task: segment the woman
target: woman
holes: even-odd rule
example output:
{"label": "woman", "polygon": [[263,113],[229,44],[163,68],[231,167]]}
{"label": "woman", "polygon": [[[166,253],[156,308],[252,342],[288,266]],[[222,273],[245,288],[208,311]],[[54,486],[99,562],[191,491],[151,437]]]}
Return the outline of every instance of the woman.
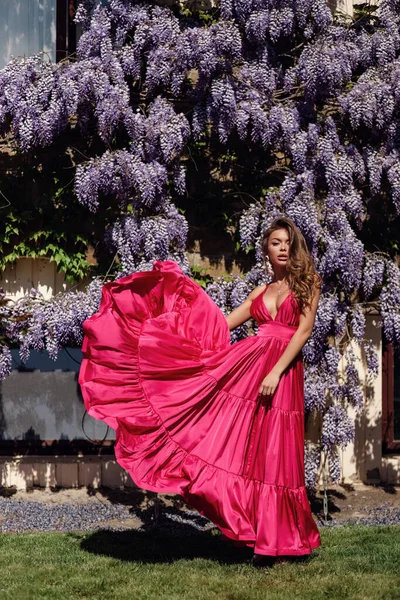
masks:
{"label": "woman", "polygon": [[[273,279],[269,285],[256,288],[243,303],[225,319],[218,308],[195,282],[185,276],[174,262],[155,263],[153,271],[135,274],[105,285],[100,311],[86,322],[80,383],[88,413],[104,421],[116,430],[115,456],[139,487],[156,492],[181,494],[185,501],[215,523],[226,537],[254,548],[254,554],[269,557],[306,555],[320,544],[319,534],[311,514],[304,484],[304,414],[303,369],[300,352],[312,331],[319,295],[319,282],[303,236],[291,220],[279,217],[263,235],[263,252],[273,271]],[[258,334],[230,346],[229,331],[251,317],[259,323]]]}

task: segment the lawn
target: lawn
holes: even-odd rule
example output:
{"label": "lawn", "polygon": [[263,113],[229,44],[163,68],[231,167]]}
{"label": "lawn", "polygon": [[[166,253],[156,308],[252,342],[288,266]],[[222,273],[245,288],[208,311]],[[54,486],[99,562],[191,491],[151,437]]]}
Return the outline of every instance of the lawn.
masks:
{"label": "lawn", "polygon": [[251,566],[251,552],[246,549],[239,549],[224,541],[214,531],[199,533],[154,529],[141,532],[134,530],[116,532],[104,530],[87,533],[32,533],[0,535],[0,598],[39,600],[45,599],[82,600],[112,599],[121,600],[281,600],[400,600],[400,527],[368,527],[350,526],[322,530],[323,546],[309,558],[290,564],[280,564],[271,569],[256,569]]}

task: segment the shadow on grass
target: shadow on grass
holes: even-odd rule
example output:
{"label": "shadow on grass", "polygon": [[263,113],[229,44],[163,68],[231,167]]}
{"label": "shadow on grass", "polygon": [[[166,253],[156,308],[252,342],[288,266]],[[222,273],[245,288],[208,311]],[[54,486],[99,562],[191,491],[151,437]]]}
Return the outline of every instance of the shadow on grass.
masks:
{"label": "shadow on grass", "polygon": [[[204,517],[190,507],[178,496],[165,495],[161,498],[156,494],[139,490],[101,490],[110,501],[121,503],[130,507],[129,512],[142,522],[140,529],[127,529],[120,531],[102,529],[85,535],[80,541],[81,549],[90,553],[115,558],[122,561],[154,564],[159,563],[172,563],[179,560],[192,560],[198,558],[211,560],[224,565],[250,563],[254,553],[253,549],[227,539]],[[297,562],[309,562],[310,556],[291,557]]]}
{"label": "shadow on grass", "polygon": [[147,525],[141,530],[112,531],[106,530],[100,530],[86,536],[81,542],[81,547],[84,551],[99,555],[104,555],[124,561],[146,563],[171,563],[180,559],[192,560],[196,558],[208,559],[224,564],[233,564],[247,562],[253,557],[253,549],[245,547],[236,547],[231,541],[227,541],[214,530],[205,532],[198,532],[191,527],[180,524],[176,530],[163,526]]}

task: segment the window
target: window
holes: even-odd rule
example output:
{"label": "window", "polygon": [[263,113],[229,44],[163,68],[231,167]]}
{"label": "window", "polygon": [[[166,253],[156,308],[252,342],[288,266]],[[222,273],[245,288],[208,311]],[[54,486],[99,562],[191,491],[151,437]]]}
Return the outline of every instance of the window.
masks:
{"label": "window", "polygon": [[46,60],[59,61],[75,51],[76,41],[75,26],[73,22],[76,0],[0,0],[0,70],[15,56],[29,56],[43,52]]}
{"label": "window", "polygon": [[54,361],[45,353],[32,351],[29,360],[22,365],[17,348],[11,350],[13,362],[13,372],[0,383],[0,456],[25,455],[80,454],[108,454],[113,452],[115,434],[106,424],[98,421],[86,414],[78,384],[78,373],[82,356],[79,348],[66,348],[59,352],[58,359]]}
{"label": "window", "polygon": [[382,431],[383,451],[387,453],[400,452],[400,356],[394,353],[393,344],[387,344],[384,346],[382,370],[382,382],[383,386],[382,391]]}

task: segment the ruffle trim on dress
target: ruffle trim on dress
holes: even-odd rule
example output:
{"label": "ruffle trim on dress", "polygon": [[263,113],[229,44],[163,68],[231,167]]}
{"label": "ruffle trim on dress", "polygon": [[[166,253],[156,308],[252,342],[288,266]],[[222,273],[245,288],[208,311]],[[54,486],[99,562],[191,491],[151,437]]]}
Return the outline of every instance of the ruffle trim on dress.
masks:
{"label": "ruffle trim on dress", "polygon": [[[117,441],[115,449],[115,453],[119,463],[129,472],[137,485],[151,491],[166,493],[182,493],[183,489],[190,485],[191,481],[184,475],[184,464],[188,457],[192,460],[199,463],[199,468],[208,467],[216,471],[220,471],[235,478],[242,479],[247,482],[252,481],[261,486],[280,488],[293,492],[305,489],[305,486],[291,487],[274,483],[270,483],[244,475],[240,473],[236,473],[210,463],[193,453],[187,451],[172,438],[160,418],[147,400],[141,405],[136,399],[136,403],[140,417],[136,419],[131,418],[127,421],[118,420]],[[168,474],[166,486],[161,489],[158,483],[165,477],[161,473],[164,469]],[[142,414],[147,414],[152,421],[145,424],[142,418]],[[142,471],[141,466],[147,458],[151,458],[148,466]],[[179,457],[179,461],[175,460],[171,469],[170,456]],[[165,460],[162,460],[159,452],[162,447]],[[132,440],[133,436],[139,436],[137,440]],[[155,455],[160,458],[155,462]],[[168,452],[164,451],[169,446]],[[173,480],[174,484],[169,485]],[[140,450],[143,445],[144,450]]]}
{"label": "ruffle trim on dress", "polygon": [[[305,486],[292,489],[286,486],[268,483],[228,471],[206,462],[199,457],[187,452],[171,438],[162,421],[143,392],[141,400],[134,403],[139,419],[146,410],[153,416],[153,429],[148,422],[145,433],[143,419],[138,429],[136,424],[119,421],[119,426],[115,451],[118,462],[127,471],[138,486],[153,492],[180,494],[185,501],[214,523],[226,537],[255,548],[255,553],[271,555],[300,555],[307,554],[320,545],[319,538],[314,532],[315,526],[309,510]],[[283,522],[292,523],[291,531],[286,533],[285,539],[293,539],[293,546],[282,548],[278,543]],[[267,520],[269,524],[268,531],[270,539],[261,541],[256,525]],[[273,533],[271,523],[276,524],[276,538]]]}
{"label": "ruffle trim on dress", "polygon": [[[134,458],[131,449],[134,442],[127,428],[123,427],[119,429],[119,440],[116,449],[116,457],[121,466],[129,472],[133,480],[138,486],[153,492],[180,494],[186,502],[215,524],[226,537],[243,543],[254,548],[256,553],[270,555],[300,555],[307,554],[320,545],[319,536],[315,532],[316,528],[309,510],[306,490],[304,486],[292,489],[247,478],[239,474],[230,473],[218,467],[206,463],[200,458],[187,453],[163,432],[159,430],[149,437],[142,438],[143,434],[137,439]],[[280,543],[283,522],[289,528],[284,534],[284,539],[294,541],[290,547],[282,547]],[[268,521],[268,528],[257,529],[264,521]],[[165,461],[161,459],[160,449]]]}

